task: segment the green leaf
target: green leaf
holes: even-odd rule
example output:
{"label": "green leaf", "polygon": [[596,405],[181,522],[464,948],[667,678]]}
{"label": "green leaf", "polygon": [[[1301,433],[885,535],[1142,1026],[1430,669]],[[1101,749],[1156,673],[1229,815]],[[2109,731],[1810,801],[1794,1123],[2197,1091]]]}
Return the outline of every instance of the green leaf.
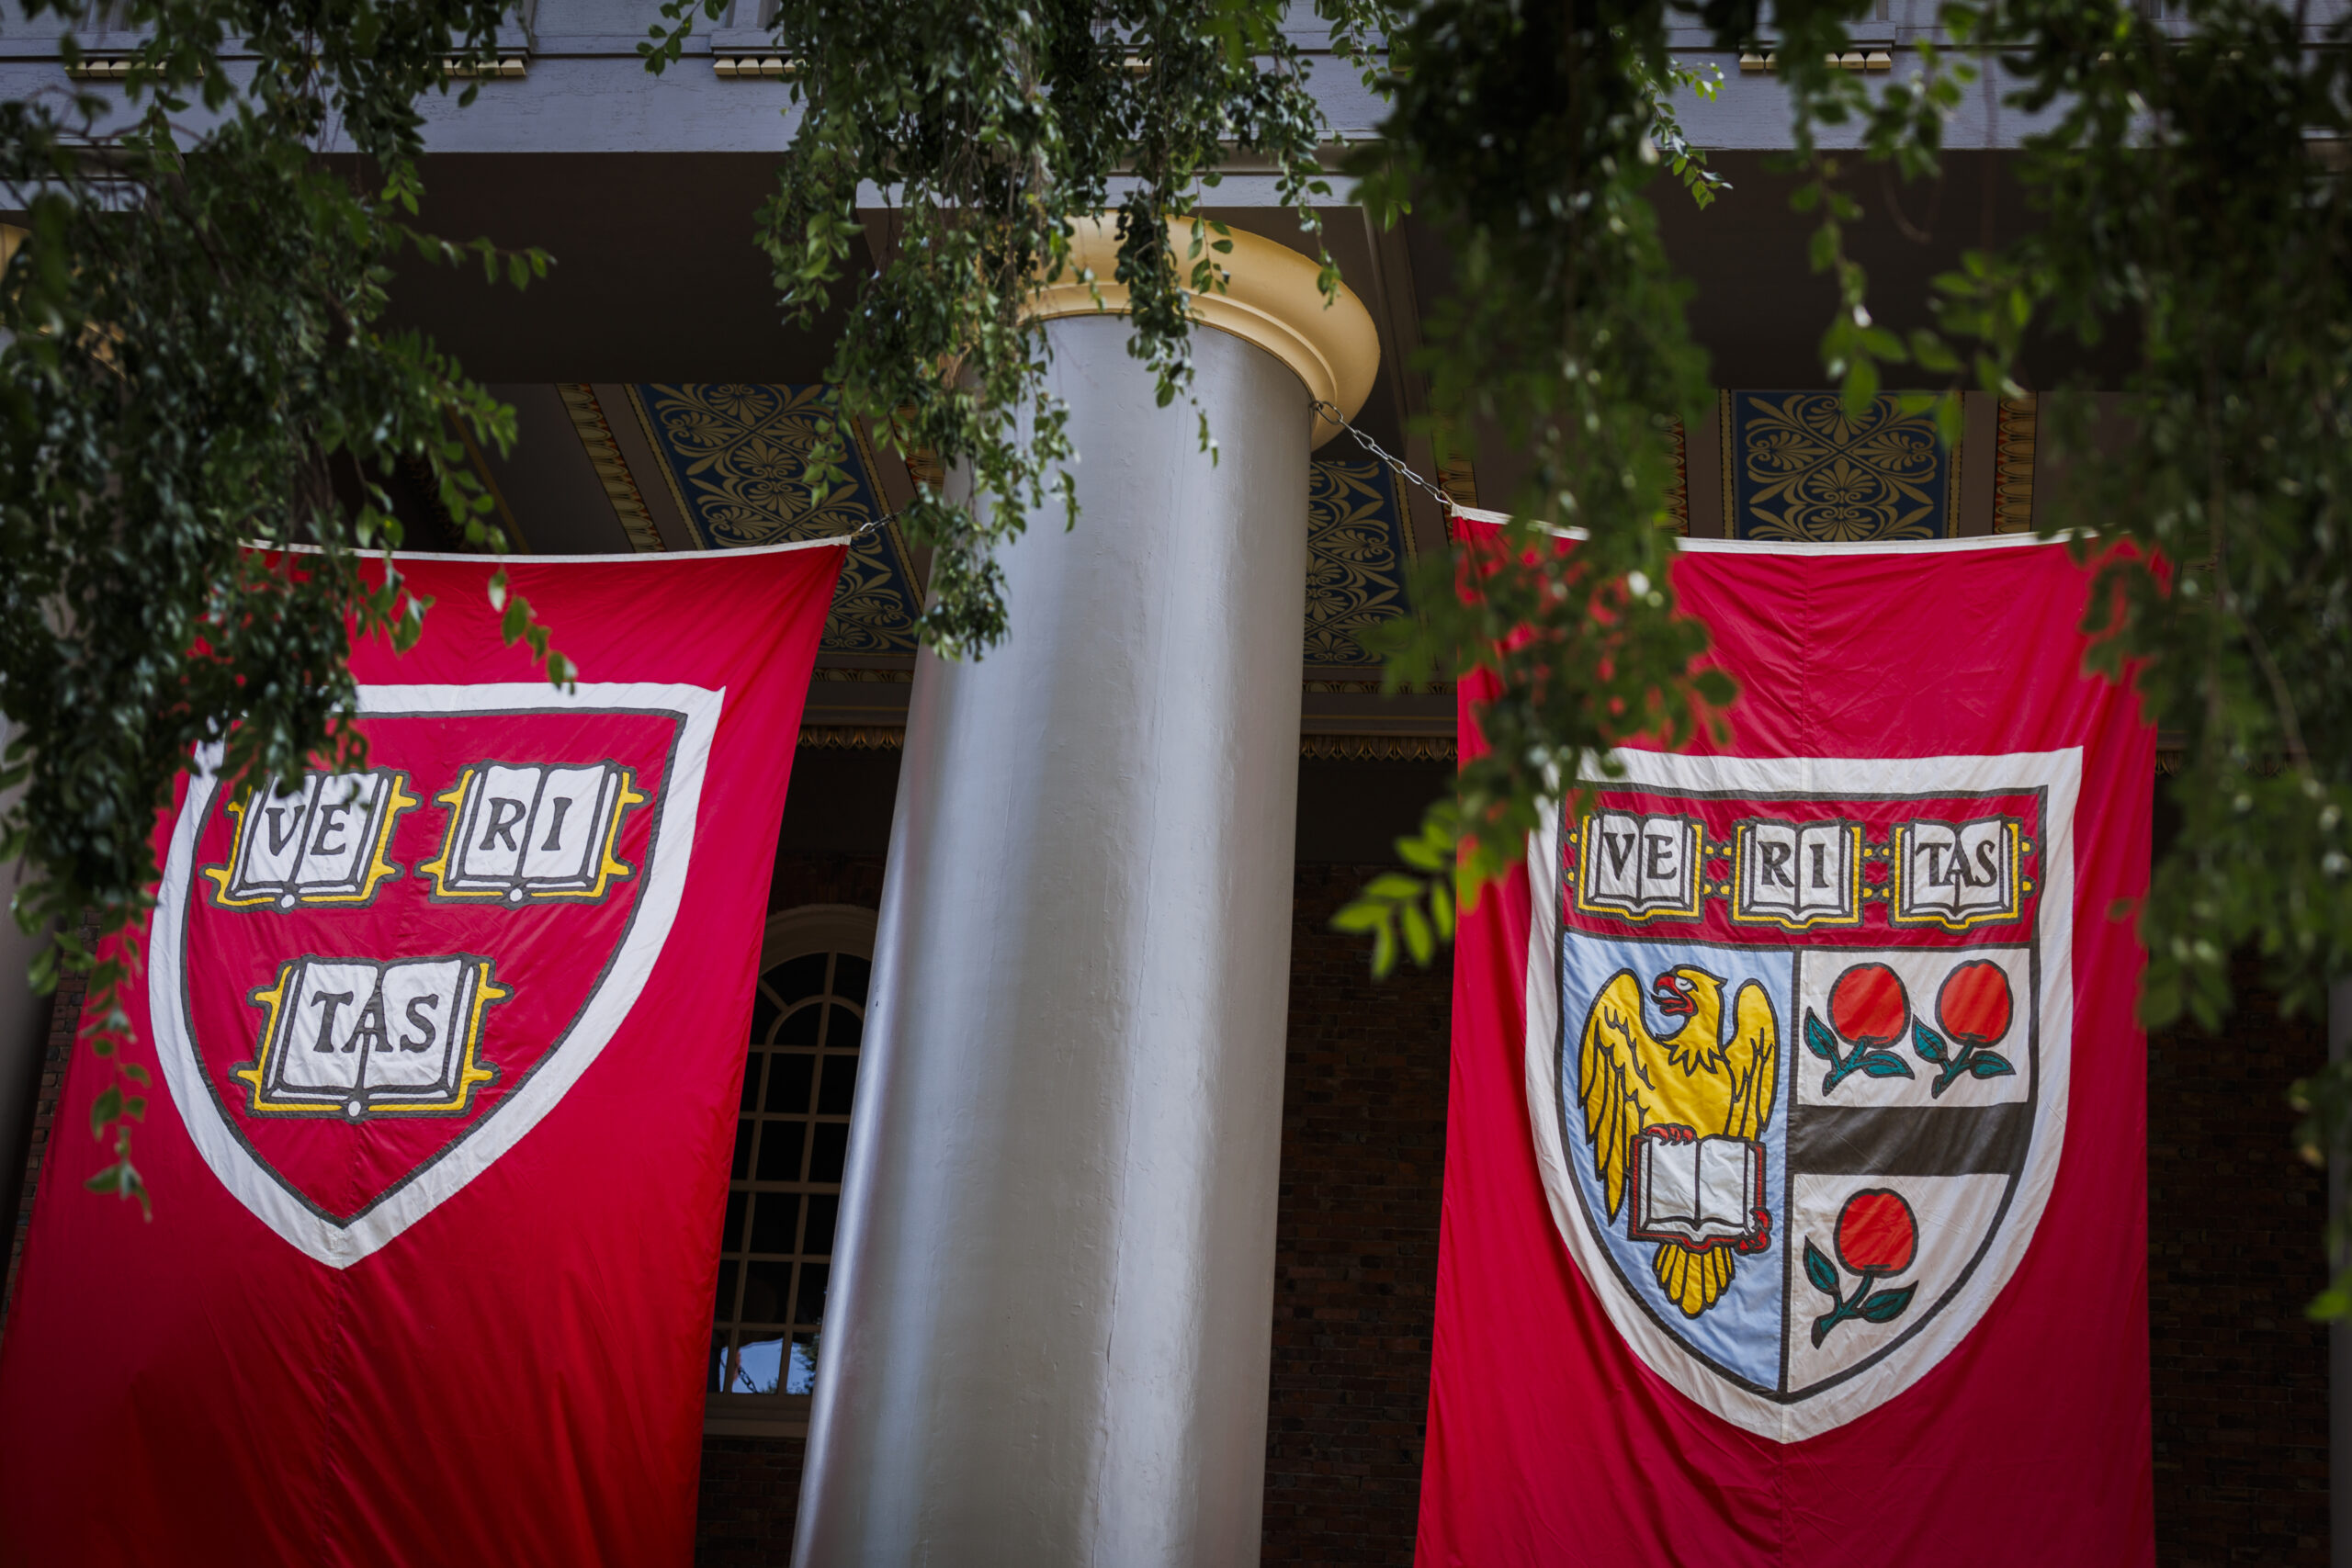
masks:
{"label": "green leaf", "polygon": [[1975,1077],[1987,1078],[2011,1075],[2014,1069],[2008,1059],[1998,1054],[1980,1049],[1969,1060],[1968,1068]]}
{"label": "green leaf", "polygon": [[109,1126],[120,1118],[123,1112],[123,1095],[119,1086],[107,1085],[94,1100],[89,1115],[92,1136],[103,1140]]}
{"label": "green leaf", "polygon": [[1835,1064],[1840,1059],[1835,1036],[1808,1008],[1803,1030],[1804,1043],[1809,1052],[1824,1061]]}
{"label": "green leaf", "polygon": [[1892,1053],[1874,1049],[1867,1052],[1860,1065],[1862,1072],[1868,1077],[1880,1078],[1897,1077],[1912,1078],[1915,1075],[1911,1066]]}
{"label": "green leaf", "polygon": [[1860,1314],[1868,1321],[1882,1324],[1889,1322],[1902,1314],[1910,1304],[1917,1292],[1917,1285],[1907,1285],[1900,1288],[1880,1291],[1871,1294],[1860,1306]]}
{"label": "green leaf", "polygon": [[1860,418],[1867,412],[1879,392],[1880,378],[1875,363],[1866,358],[1857,358],[1846,371],[1842,389],[1842,402],[1849,417]]}
{"label": "green leaf", "polygon": [[1838,1294],[1839,1273],[1826,1255],[1808,1238],[1804,1243],[1803,1253],[1804,1270],[1809,1280],[1817,1290],[1834,1296]]}
{"label": "green leaf", "polygon": [[1918,1055],[1928,1062],[1940,1066],[1946,1062],[1948,1055],[1946,1043],[1922,1021],[1914,1019],[1914,1049]]}
{"label": "green leaf", "polygon": [[1434,956],[1434,939],[1430,923],[1417,903],[1408,902],[1398,906],[1397,912],[1407,951],[1417,966],[1427,967]]}

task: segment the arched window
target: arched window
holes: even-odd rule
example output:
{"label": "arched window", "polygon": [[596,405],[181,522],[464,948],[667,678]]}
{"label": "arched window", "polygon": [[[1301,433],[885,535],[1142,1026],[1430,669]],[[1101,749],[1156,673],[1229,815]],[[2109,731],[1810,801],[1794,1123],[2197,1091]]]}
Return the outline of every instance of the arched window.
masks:
{"label": "arched window", "polygon": [[719,1255],[713,1341],[706,1383],[712,1419],[795,1419],[812,1385],[859,1060],[876,912],[850,906],[807,906],[772,916],[765,933]]}

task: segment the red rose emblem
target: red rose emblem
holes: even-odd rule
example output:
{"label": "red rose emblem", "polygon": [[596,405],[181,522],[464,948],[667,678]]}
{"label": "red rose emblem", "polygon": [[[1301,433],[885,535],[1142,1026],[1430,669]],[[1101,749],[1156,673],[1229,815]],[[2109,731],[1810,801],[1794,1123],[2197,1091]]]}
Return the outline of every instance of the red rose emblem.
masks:
{"label": "red rose emblem", "polygon": [[1863,1190],[1851,1194],[1841,1209],[1835,1243],[1839,1260],[1849,1272],[1870,1275],[1889,1275],[1902,1272],[1911,1265],[1917,1247],[1917,1224],[1905,1199],[1891,1190]]}
{"label": "red rose emblem", "polygon": [[1985,960],[1973,960],[1954,967],[1939,990],[1936,1014],[1947,1034],[1975,1045],[1989,1045],[2000,1040],[2009,1030],[2012,1014],[2011,996],[2007,976],[1999,965]]}
{"label": "red rose emblem", "polygon": [[1911,1016],[1906,992],[1900,978],[1884,964],[1868,963],[1849,967],[1840,975],[1832,990],[1830,1005],[1833,1024],[1841,1035],[1862,1045],[1883,1046],[1901,1038]]}
{"label": "red rose emblem", "polygon": [[[1804,1245],[1804,1267],[1810,1284],[1831,1300],[1830,1309],[1813,1320],[1812,1341],[1817,1348],[1839,1325],[1852,1320],[1884,1325],[1905,1313],[1919,1288],[1917,1282],[1885,1290],[1873,1289],[1880,1279],[1909,1269],[1917,1255],[1917,1227],[1908,1203],[1898,1192],[1884,1189],[1863,1189],[1851,1193],[1841,1208],[1834,1238],[1836,1265],[1808,1238]],[[1845,1290],[1839,1266],[1859,1278],[1850,1293]]]}

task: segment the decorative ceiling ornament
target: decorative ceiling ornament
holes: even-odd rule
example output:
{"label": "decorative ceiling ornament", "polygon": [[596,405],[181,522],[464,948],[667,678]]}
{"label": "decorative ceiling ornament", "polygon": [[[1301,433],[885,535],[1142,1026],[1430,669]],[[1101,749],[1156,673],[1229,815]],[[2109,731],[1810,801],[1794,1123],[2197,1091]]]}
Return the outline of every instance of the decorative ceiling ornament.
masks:
{"label": "decorative ceiling ornament", "polygon": [[[630,389],[675,502],[702,548],[725,549],[848,535],[886,513],[870,447],[856,423],[842,421],[834,389],[822,384],[636,384]],[[894,524],[856,542],[847,555],[820,646],[822,654],[912,654],[921,595],[906,544]],[[813,499],[803,474],[806,457],[822,435],[844,434],[844,473]]]}
{"label": "decorative ceiling ornament", "polygon": [[1305,663],[1309,671],[1335,668],[1378,670],[1381,661],[1360,643],[1356,634],[1409,608],[1406,581],[1414,549],[1393,476],[1385,465],[1368,457],[1317,461],[1310,468]]}
{"label": "decorative ceiling ornament", "polygon": [[1725,512],[1735,538],[1826,543],[1925,539],[1954,535],[1958,475],[1957,451],[1941,446],[1931,412],[1905,414],[1896,395],[1877,396],[1860,418],[1850,417],[1837,392],[1738,391],[1725,393]]}

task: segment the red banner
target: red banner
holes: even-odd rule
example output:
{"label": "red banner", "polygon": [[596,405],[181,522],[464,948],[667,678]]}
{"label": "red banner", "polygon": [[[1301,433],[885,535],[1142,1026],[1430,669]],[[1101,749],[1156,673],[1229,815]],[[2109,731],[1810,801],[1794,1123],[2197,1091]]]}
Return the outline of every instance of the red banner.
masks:
{"label": "red banner", "polygon": [[[1459,936],[1436,1335],[1418,1554],[1419,1564],[1818,1564],[2152,1563],[2154,1553],[2146,1319],[2143,1037],[2133,1018],[2142,949],[2112,908],[2146,888],[2154,739],[2131,694],[2083,671],[2086,574],[2060,546],[1987,539],[1908,547],[1690,544],[1673,583],[1742,690],[1724,745],[1620,752],[1624,766],[1532,840],[1526,865],[1464,919]],[[1476,754],[1477,686],[1463,685],[1463,754]]]}
{"label": "red banner", "polygon": [[225,790],[208,775],[187,780],[155,841],[164,872],[129,1005],[136,1061],[154,1078],[133,1152],[154,1194],[154,1217],[80,1186],[102,1152],[73,1130],[85,1124],[104,1069],[82,1052],[68,1075],[0,1363],[0,1562],[32,1565],[684,1563],[690,1556],[715,1262],[768,880],[800,711],[842,552],[832,546],[701,556],[511,563],[510,575],[582,673],[565,693],[500,637],[483,558],[404,558],[412,587],[435,600],[420,645],[402,657],[377,640],[354,647],[368,767]]}

